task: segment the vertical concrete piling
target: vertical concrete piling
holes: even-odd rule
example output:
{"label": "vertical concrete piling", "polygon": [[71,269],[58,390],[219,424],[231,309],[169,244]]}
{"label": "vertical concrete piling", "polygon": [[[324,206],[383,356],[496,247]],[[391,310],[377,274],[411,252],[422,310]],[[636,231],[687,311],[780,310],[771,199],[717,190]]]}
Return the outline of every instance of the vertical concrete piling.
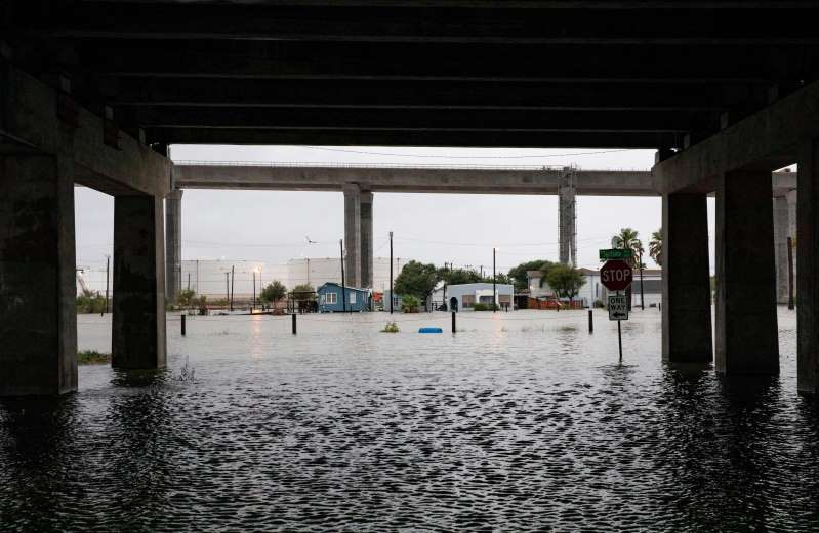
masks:
{"label": "vertical concrete piling", "polygon": [[370,192],[362,192],[360,196],[360,228],[361,234],[360,238],[361,246],[361,288],[373,288],[373,194]]}
{"label": "vertical concrete piling", "polygon": [[177,301],[181,285],[181,206],[182,190],[175,189],[169,192],[165,199],[165,220],[166,268],[165,272],[166,280],[166,294],[169,302],[173,303]]}
{"label": "vertical concrete piling", "polygon": [[797,318],[797,390],[803,393],[819,393],[819,233],[817,229],[819,225],[819,140],[813,140],[803,145],[799,153],[797,183],[797,238],[796,242],[797,268],[796,314]]}
{"label": "vertical concrete piling", "polygon": [[770,171],[734,171],[726,173],[720,180],[716,193],[715,242],[716,246],[715,369],[724,374],[776,374],[779,370],[778,334],[777,330],[773,216],[771,198]]}
{"label": "vertical concrete piling", "polygon": [[359,185],[355,183],[348,183],[343,186],[344,208],[344,243],[346,284],[352,287],[361,287],[361,193]]}

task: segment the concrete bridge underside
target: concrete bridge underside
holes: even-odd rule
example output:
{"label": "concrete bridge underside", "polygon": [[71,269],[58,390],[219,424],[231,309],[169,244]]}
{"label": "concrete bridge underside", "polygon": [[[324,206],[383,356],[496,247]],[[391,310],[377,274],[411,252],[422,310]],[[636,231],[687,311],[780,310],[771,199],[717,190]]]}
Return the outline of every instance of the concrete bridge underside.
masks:
{"label": "concrete bridge underside", "polygon": [[[598,170],[528,166],[504,167],[499,166],[419,167],[390,165],[376,166],[245,163],[230,163],[181,161],[175,163],[173,169],[174,185],[180,195],[182,189],[283,190],[300,191],[336,191],[344,193],[344,228],[347,278],[353,286],[372,287],[372,213],[373,193],[392,192],[423,193],[558,195],[559,199],[559,261],[576,265],[576,196],[659,196],[651,171],[625,170]],[[789,172],[774,172],[771,180],[774,214],[777,301],[782,304],[788,302],[787,236],[794,237],[796,174]],[[166,239],[168,244],[168,294],[172,300],[180,288],[179,265],[170,259],[182,257],[178,225],[168,222]],[[178,221],[181,207],[178,197],[167,201],[166,221]]]}

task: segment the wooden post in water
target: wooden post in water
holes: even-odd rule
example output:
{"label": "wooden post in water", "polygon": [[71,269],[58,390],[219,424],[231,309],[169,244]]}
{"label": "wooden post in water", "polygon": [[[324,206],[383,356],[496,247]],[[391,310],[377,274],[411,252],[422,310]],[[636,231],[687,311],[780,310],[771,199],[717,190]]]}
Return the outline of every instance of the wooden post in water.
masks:
{"label": "wooden post in water", "polygon": [[456,332],[456,312],[452,310],[451,317],[451,329],[453,334],[457,333]]}
{"label": "wooden post in water", "polygon": [[292,334],[295,335],[297,334],[297,317],[295,313],[295,312],[291,315],[292,325]]}
{"label": "wooden post in water", "polygon": [[588,311],[588,329],[589,333],[593,333],[593,315],[591,307]]}
{"label": "wooden post in water", "polygon": [[180,315],[181,322],[180,320],[181,328],[181,336],[186,336],[186,316],[187,315],[184,314]]}

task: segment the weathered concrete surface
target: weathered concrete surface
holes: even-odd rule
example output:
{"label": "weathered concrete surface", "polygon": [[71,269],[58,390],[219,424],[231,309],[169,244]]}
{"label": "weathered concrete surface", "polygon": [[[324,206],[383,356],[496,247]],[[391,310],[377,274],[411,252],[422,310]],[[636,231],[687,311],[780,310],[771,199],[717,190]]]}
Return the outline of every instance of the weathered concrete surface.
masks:
{"label": "weathered concrete surface", "polygon": [[702,194],[671,194],[663,196],[663,263],[662,350],[663,360],[672,363],[710,363],[712,358],[711,303],[710,293],[706,196]]}
{"label": "weathered concrete surface", "polygon": [[165,367],[166,353],[164,256],[162,198],[148,195],[134,196],[116,196],[115,201],[114,228],[114,275],[113,292],[112,367],[128,369],[152,369]]}
{"label": "weathered concrete surface", "polygon": [[656,189],[662,193],[689,191],[709,192],[717,189],[724,174],[733,170],[770,171],[787,166],[797,160],[798,150],[804,140],[819,137],[819,82],[814,82],[718,133],[656,164],[653,168]]}
{"label": "weathered concrete surface", "polygon": [[370,192],[362,192],[360,197],[361,231],[361,286],[365,288],[373,288],[373,194]]}
{"label": "weathered concrete surface", "polygon": [[[77,128],[72,130],[73,142],[67,155],[75,164],[74,178],[76,182],[109,194],[132,194],[136,192],[164,195],[169,189],[170,164],[167,159],[123,132],[119,131],[119,148],[106,145],[103,139],[104,131],[102,119],[82,107],[77,107]],[[66,150],[60,133],[63,126],[57,115],[57,96],[55,91],[32,76],[18,69],[10,67],[5,70],[8,74],[8,86],[1,102],[0,115],[4,116],[0,137],[7,135],[18,140],[20,144],[48,153],[57,153]]]}
{"label": "weathered concrete surface", "polygon": [[796,308],[797,318],[797,389],[804,393],[819,393],[819,233],[817,229],[819,225],[819,140],[813,140],[803,144],[798,161],[797,232],[796,252],[798,269],[797,274]]}
{"label": "weathered concrete surface", "polygon": [[169,302],[175,302],[178,297],[181,285],[181,206],[182,190],[174,189],[165,196],[165,219],[166,269],[165,273],[166,279],[166,294]]}
{"label": "weathered concrete surface", "polygon": [[715,367],[719,372],[727,374],[778,374],[779,364],[774,254],[773,216],[767,170],[727,172],[720,182],[716,194],[715,238],[716,242],[716,276],[717,292],[715,316]]}
{"label": "weathered concrete surface", "polygon": [[56,394],[77,390],[77,342],[75,260],[74,187],[71,160],[52,156],[23,156],[19,157],[0,157],[0,282],[0,395]]}
{"label": "weathered concrete surface", "polygon": [[789,223],[788,217],[789,213],[787,197],[781,196],[773,198],[774,239],[775,255],[776,286],[777,302],[780,304],[786,304],[788,300],[788,279],[787,242]]}
{"label": "weathered concrete surface", "polygon": [[559,259],[561,263],[576,266],[576,195],[577,191],[576,184],[576,176],[574,170],[566,168],[564,171],[558,191],[559,227]]}
{"label": "weathered concrete surface", "polygon": [[344,242],[345,264],[345,284],[354,287],[361,287],[361,190],[358,184],[350,183],[344,185],[343,191],[344,213]]}

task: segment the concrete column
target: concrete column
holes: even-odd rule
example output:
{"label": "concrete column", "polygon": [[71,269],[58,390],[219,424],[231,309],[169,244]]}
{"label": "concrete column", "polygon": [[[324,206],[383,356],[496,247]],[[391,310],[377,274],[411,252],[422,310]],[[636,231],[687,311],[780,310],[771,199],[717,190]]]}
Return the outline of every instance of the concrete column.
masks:
{"label": "concrete column", "polygon": [[162,198],[148,195],[134,196],[119,196],[115,197],[114,234],[113,319],[112,343],[113,347],[112,362],[113,367],[129,369],[148,369],[163,368],[166,363],[164,252],[163,233]]}
{"label": "concrete column", "polygon": [[787,304],[788,298],[788,279],[787,242],[789,222],[788,217],[788,205],[787,198],[783,196],[773,198],[773,217],[775,260],[777,304]]}
{"label": "concrete column", "polygon": [[706,194],[672,194],[663,196],[662,211],[663,245],[662,262],[663,273],[662,278],[662,350],[663,360],[672,363],[710,363],[712,358],[711,303],[710,290]]}
{"label": "concrete column", "polygon": [[819,140],[814,140],[803,145],[800,150],[797,168],[797,211],[796,250],[798,270],[796,297],[797,329],[797,388],[799,392],[816,394],[819,390],[819,233],[817,229],[819,225]]}
{"label": "concrete column", "polygon": [[371,192],[362,192],[360,197],[361,235],[361,286],[364,288],[373,288],[373,219],[372,215],[373,195]]}
{"label": "concrete column", "polygon": [[165,273],[167,298],[169,302],[177,302],[181,285],[181,206],[182,190],[176,189],[169,192],[165,199],[165,220],[166,268]]}
{"label": "concrete column", "polygon": [[735,171],[727,173],[720,179],[716,194],[716,218],[715,222],[717,299],[715,314],[715,366],[717,371],[728,374],[776,374],[779,370],[778,334],[777,327],[773,221],[770,171]]}
{"label": "concrete column", "polygon": [[345,282],[348,286],[361,287],[361,193],[359,185],[354,183],[347,183],[343,185],[344,205],[344,231],[345,265]]}
{"label": "concrete column", "polygon": [[[797,242],[797,213],[797,190],[791,190],[787,193],[786,197],[788,204],[788,213],[789,225],[788,234],[792,239],[792,246],[795,246]],[[792,268],[794,283],[794,296],[796,295],[797,285],[798,281],[796,275],[798,263],[796,250],[795,247],[792,251],[792,259],[793,261]]]}
{"label": "concrete column", "polygon": [[38,156],[0,157],[0,277],[0,395],[59,394],[77,390],[77,345],[76,276],[73,162],[68,157]]}
{"label": "concrete column", "polygon": [[570,264],[576,267],[576,189],[573,169],[567,167],[561,177],[561,181],[558,188],[559,206],[559,258],[561,263]]}

